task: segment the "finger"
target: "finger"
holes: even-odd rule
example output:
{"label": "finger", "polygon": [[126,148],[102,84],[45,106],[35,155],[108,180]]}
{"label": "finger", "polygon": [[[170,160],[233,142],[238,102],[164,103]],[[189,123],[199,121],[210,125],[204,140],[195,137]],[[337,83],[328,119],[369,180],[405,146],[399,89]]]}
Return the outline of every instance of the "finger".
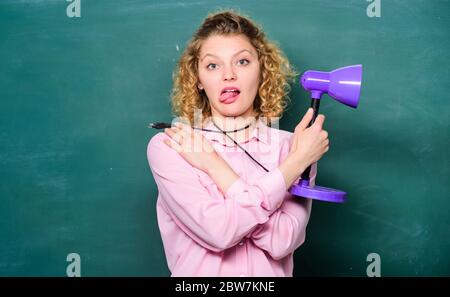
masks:
{"label": "finger", "polygon": [[191,134],[188,130],[187,128],[177,127],[172,127],[173,131],[185,140],[187,140],[191,139]]}
{"label": "finger", "polygon": [[175,132],[172,128],[165,128],[164,131],[166,134],[172,138],[174,137],[176,133]]}
{"label": "finger", "polygon": [[199,132],[194,130],[189,124],[187,124],[180,122],[176,122],[176,126],[180,131],[184,137],[183,141],[187,143],[191,142],[193,147],[196,144],[200,144],[205,141],[205,139],[203,135]]}
{"label": "finger", "polygon": [[176,127],[186,132],[187,133],[192,133],[193,130],[191,126],[181,122],[177,122],[173,125]]}
{"label": "finger", "polygon": [[316,118],[316,119],[313,125],[314,126],[318,128],[322,128],[323,127],[324,119],[325,121],[325,116],[323,114],[319,114]]}
{"label": "finger", "polygon": [[165,144],[179,153],[182,152],[181,146],[172,139],[170,138],[168,138],[163,141]]}
{"label": "finger", "polygon": [[192,128],[191,126],[183,123],[176,123],[174,129],[180,133],[183,137],[185,142],[192,141],[193,141],[193,137],[201,135],[200,133],[196,133]]}
{"label": "finger", "polygon": [[305,115],[303,117],[299,124],[297,125],[296,130],[298,129],[301,130],[301,131],[306,129],[312,119],[313,115],[313,109],[311,108],[309,108]]}
{"label": "finger", "polygon": [[172,139],[179,144],[183,136],[182,134],[177,131],[173,128],[167,128],[164,130],[167,135]]}

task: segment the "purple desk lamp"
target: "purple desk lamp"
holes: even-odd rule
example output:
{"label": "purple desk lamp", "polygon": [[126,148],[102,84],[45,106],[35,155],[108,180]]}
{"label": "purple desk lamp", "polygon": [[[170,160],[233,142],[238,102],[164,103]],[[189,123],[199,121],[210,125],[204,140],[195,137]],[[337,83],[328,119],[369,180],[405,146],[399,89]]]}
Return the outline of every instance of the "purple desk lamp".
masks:
{"label": "purple desk lamp", "polygon": [[[306,71],[302,76],[300,80],[303,88],[311,93],[311,106],[314,111],[313,117],[308,127],[313,124],[318,114],[321,96],[325,93],[328,93],[330,97],[344,104],[354,108],[358,105],[359,99],[362,76],[362,65],[354,65],[337,69],[331,72],[311,71]],[[310,172],[311,166],[309,166],[303,173],[298,184],[292,185],[289,191],[295,196],[312,199],[338,203],[343,203],[346,199],[346,192],[330,188],[309,185]]]}

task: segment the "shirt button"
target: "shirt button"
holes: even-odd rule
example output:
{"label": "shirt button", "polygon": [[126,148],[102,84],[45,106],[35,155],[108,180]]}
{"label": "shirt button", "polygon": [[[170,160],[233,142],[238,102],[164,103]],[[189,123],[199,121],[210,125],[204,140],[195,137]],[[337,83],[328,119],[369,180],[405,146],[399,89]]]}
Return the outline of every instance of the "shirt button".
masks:
{"label": "shirt button", "polygon": [[243,241],[242,241],[238,243],[240,244],[238,245],[242,246],[243,245]]}

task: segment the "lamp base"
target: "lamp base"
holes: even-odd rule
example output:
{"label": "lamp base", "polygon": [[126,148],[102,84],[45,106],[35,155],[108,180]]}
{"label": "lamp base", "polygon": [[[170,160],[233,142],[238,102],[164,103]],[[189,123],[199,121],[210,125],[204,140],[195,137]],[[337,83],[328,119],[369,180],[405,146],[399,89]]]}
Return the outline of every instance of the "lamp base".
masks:
{"label": "lamp base", "polygon": [[336,203],[344,203],[346,200],[346,192],[330,188],[323,187],[317,186],[309,186],[309,180],[301,180],[298,184],[292,185],[289,191],[292,195],[310,199],[318,200]]}

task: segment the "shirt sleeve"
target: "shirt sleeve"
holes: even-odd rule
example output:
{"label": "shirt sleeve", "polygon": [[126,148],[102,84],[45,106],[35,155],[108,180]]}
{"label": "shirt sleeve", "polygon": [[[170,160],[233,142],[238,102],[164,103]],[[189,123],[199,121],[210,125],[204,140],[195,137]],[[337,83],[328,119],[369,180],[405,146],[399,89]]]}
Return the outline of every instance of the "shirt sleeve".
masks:
{"label": "shirt sleeve", "polygon": [[306,234],[306,227],[310,217],[312,201],[311,199],[298,198],[290,195],[278,210],[272,214],[267,222],[253,232],[251,238],[255,245],[267,251],[271,256],[275,260],[281,259],[292,253],[304,242]]}
{"label": "shirt sleeve", "polygon": [[[255,229],[251,236],[251,238],[255,245],[267,251],[271,256],[275,260],[281,259],[292,253],[304,242],[306,235],[306,229],[310,216],[312,204],[312,200],[303,198],[296,197],[287,192],[287,196],[280,208],[272,214],[267,222]],[[315,185],[315,181],[317,174],[317,162],[311,166],[310,177],[310,185]],[[286,157],[288,150],[284,149],[282,152],[281,161]],[[299,177],[293,184],[297,184],[300,179]]]}
{"label": "shirt sleeve", "polygon": [[218,252],[235,245],[258,226],[268,221],[269,217],[282,203],[286,193],[286,186],[282,174],[278,168],[265,174],[253,185],[249,185],[240,178],[232,184],[224,195],[220,194],[212,196],[200,181],[198,176],[193,167],[174,150],[162,142],[169,137],[163,133],[159,133],[150,140],[147,149],[147,158],[161,198],[172,219],[187,235],[201,245],[213,251]]}

